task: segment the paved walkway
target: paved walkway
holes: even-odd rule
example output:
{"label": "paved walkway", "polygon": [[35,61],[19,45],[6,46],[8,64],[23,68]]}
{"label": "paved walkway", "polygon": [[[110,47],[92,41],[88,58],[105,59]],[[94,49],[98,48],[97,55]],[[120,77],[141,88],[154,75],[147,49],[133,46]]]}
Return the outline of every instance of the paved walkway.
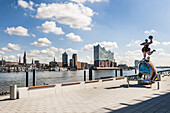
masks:
{"label": "paved walkway", "polygon": [[0,113],[54,113],[58,113],[62,112],[69,113],[80,113],[82,112],[87,113],[91,112],[96,113],[102,113],[106,112],[110,113],[114,112],[125,113],[143,113],[151,113],[155,112],[162,113],[170,113],[170,77],[164,77],[160,83],[160,90],[157,90],[157,83],[152,85],[151,89],[150,86],[143,86],[133,85],[132,84],[130,88],[127,88],[127,85],[115,86],[111,86],[91,89],[75,91],[59,94],[55,96],[43,97],[28,99],[22,99],[14,100],[2,99],[8,97],[0,97]]}

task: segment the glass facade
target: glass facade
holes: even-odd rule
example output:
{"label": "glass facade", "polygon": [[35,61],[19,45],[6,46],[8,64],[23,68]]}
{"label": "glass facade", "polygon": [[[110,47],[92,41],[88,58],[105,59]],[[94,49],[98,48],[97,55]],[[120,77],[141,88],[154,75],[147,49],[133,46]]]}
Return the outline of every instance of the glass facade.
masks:
{"label": "glass facade", "polygon": [[114,53],[109,50],[108,52],[105,48],[100,46],[101,45],[96,45],[98,46],[94,46],[94,61],[99,60],[108,60],[114,62]]}
{"label": "glass facade", "polygon": [[64,67],[68,67],[68,54],[66,52],[62,54],[62,66]]}

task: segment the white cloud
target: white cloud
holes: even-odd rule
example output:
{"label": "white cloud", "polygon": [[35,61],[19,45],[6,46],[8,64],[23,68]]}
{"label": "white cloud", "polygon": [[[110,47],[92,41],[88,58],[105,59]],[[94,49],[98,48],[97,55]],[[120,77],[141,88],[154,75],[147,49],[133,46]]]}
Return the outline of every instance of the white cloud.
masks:
{"label": "white cloud", "polygon": [[140,56],[142,52],[140,51],[142,50],[137,50],[133,51],[129,51],[125,52],[126,55],[133,56],[137,56],[138,58],[139,54]]}
{"label": "white cloud", "polygon": [[5,52],[0,50],[0,54],[5,54]]}
{"label": "white cloud", "polygon": [[70,33],[65,36],[70,40],[79,42],[83,42],[83,41],[80,36],[74,34],[74,33]]}
{"label": "white cloud", "polygon": [[31,37],[36,37],[36,35],[34,34],[30,34],[33,36]]}
{"label": "white cloud", "polygon": [[56,34],[57,35],[64,34],[64,32],[63,32],[61,27],[56,27],[56,23],[52,21],[45,21],[47,22],[43,23],[41,27],[38,26],[37,28],[42,28],[42,31],[45,33],[51,33],[49,32]]}
{"label": "white cloud", "polygon": [[30,1],[29,3],[23,0],[18,0],[18,5],[24,8],[27,8],[31,10],[35,10],[33,8],[34,2]]}
{"label": "white cloud", "polygon": [[11,56],[4,56],[3,58],[8,61],[15,61],[16,62],[17,61],[17,57],[13,55],[9,55]]}
{"label": "white cloud", "polygon": [[59,40],[64,40],[64,38],[60,38]]}
{"label": "white cloud", "polygon": [[125,45],[128,47],[137,46],[141,46],[139,45],[143,42],[140,40],[135,40],[137,41],[132,40],[129,44]]}
{"label": "white cloud", "polygon": [[61,48],[51,47],[49,48],[48,48],[44,50],[40,51],[43,53],[48,53],[49,52],[53,53],[58,52],[56,53],[61,54],[65,52],[70,53],[77,53],[78,51],[74,49],[70,48],[65,49]]}
{"label": "white cloud", "polygon": [[40,47],[43,47],[50,46],[51,43],[53,43],[46,38],[39,38],[38,40],[30,44],[32,45]]}
{"label": "white cloud", "polygon": [[170,45],[170,42],[162,42],[162,44],[167,46]]}
{"label": "white cloud", "polygon": [[71,1],[79,3],[92,2],[90,3],[99,2],[108,2],[110,0],[69,0]]}
{"label": "white cloud", "polygon": [[14,44],[8,43],[7,47],[4,47],[0,50],[4,51],[2,53],[5,51],[15,51],[13,50],[17,51],[21,49],[20,45],[16,44]]}
{"label": "white cloud", "polygon": [[92,62],[92,58],[89,56],[84,56],[86,57],[79,58],[80,63],[81,62],[86,62],[90,64],[95,62]]}
{"label": "white cloud", "polygon": [[155,40],[154,40],[152,45],[155,46],[159,45],[161,43],[159,42]]}
{"label": "white cloud", "polygon": [[[137,41],[132,40],[129,44],[125,45],[128,47],[138,46],[142,46],[140,44],[143,42],[140,40],[135,40]],[[160,42],[159,42],[155,40],[154,40],[152,44],[150,45],[156,46],[160,44]]]}
{"label": "white cloud", "polygon": [[72,28],[87,30],[91,30],[91,24],[92,20],[91,18],[95,13],[91,8],[87,7],[82,4],[70,3],[55,3],[49,4],[41,3],[37,10],[37,13],[36,18],[45,19],[51,19],[61,24],[69,25]]}
{"label": "white cloud", "polygon": [[10,35],[14,35],[23,36],[29,36],[28,31],[27,29],[21,26],[17,26],[19,27],[14,28],[16,27],[12,27],[8,28],[7,26],[7,29],[4,31],[6,32]]}
{"label": "white cloud", "polygon": [[69,48],[65,50],[67,53],[77,53],[78,51],[74,49],[70,48]]}
{"label": "white cloud", "polygon": [[110,42],[102,41],[104,42],[99,42],[101,43],[97,42],[92,44],[85,45],[82,49],[84,51],[92,51],[94,46],[98,45],[99,43],[101,47],[105,47],[107,49],[113,49],[118,48],[118,46],[116,42]]}
{"label": "white cloud", "polygon": [[[49,63],[49,61],[52,61],[55,55],[56,56],[57,56],[56,53],[59,54],[60,57],[62,56],[60,55],[66,51],[68,53],[77,53],[78,51],[71,48],[64,49],[62,48],[57,48],[52,46],[52,47],[46,49],[40,50],[35,50],[37,49],[32,50],[31,49],[29,53],[27,53],[27,58],[28,56],[27,60],[28,59],[30,63],[31,61],[30,59],[34,58],[32,59],[36,60],[40,60],[41,63]],[[61,58],[58,57],[56,57],[57,60],[61,62]]]}
{"label": "white cloud", "polygon": [[143,32],[146,34],[151,34],[157,32],[154,30],[147,31],[147,30]]}

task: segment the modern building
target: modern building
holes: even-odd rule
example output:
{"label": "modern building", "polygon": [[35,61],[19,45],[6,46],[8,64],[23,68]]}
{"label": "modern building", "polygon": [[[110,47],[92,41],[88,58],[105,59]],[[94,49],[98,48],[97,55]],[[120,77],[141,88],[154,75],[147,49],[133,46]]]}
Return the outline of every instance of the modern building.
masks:
{"label": "modern building", "polygon": [[97,67],[114,67],[114,53],[109,50],[108,52],[103,46],[102,48],[99,44],[96,46],[94,46],[94,66]]}
{"label": "modern building", "polygon": [[21,64],[21,57],[19,55],[19,64]]}
{"label": "modern building", "polygon": [[27,64],[26,59],[26,52],[24,52],[23,60],[23,64],[26,65]]}
{"label": "modern building", "polygon": [[139,63],[139,60],[135,60],[134,65],[135,63],[135,68],[137,68]]}
{"label": "modern building", "polygon": [[74,68],[74,59],[70,59],[70,68]]}
{"label": "modern building", "polygon": [[77,54],[73,54],[72,57],[74,64],[75,65],[73,65],[76,70],[77,68]]}
{"label": "modern building", "polygon": [[65,51],[62,55],[62,66],[64,67],[68,67],[68,55]]}

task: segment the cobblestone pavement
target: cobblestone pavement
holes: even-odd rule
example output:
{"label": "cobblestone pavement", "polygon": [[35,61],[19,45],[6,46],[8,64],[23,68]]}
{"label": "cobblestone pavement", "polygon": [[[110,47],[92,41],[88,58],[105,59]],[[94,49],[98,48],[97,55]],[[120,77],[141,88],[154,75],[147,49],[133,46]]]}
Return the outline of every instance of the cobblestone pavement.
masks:
{"label": "cobblestone pavement", "polygon": [[128,89],[126,84],[119,86],[113,85],[115,86],[111,86],[89,89],[62,93],[55,96],[42,97],[27,99],[22,99],[12,100],[6,99],[4,98],[9,98],[8,96],[4,96],[0,97],[0,113],[62,113],[60,112],[69,113],[87,113],[91,112],[96,113],[102,113],[106,112],[110,113],[114,112],[125,113],[151,113],[155,112],[162,113],[170,113],[170,77],[164,77],[160,83],[160,88],[161,89],[157,90],[157,83],[153,84],[151,89],[150,86],[143,86],[133,85],[129,88]]}

